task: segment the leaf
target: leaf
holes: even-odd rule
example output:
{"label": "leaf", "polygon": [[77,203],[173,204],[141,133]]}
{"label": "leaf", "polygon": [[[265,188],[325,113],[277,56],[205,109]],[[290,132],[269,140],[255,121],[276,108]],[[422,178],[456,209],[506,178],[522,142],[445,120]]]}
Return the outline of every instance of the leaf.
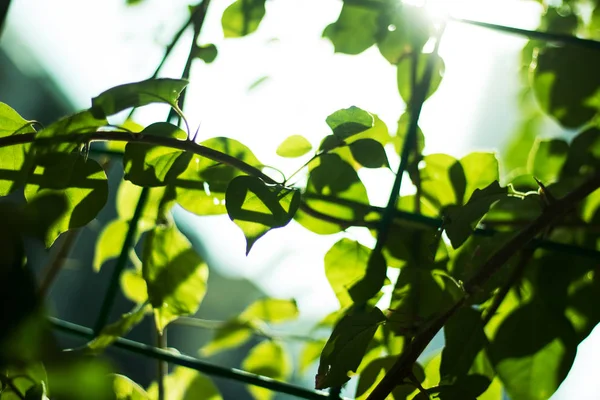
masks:
{"label": "leaf", "polygon": [[376,40],[376,35],[379,29],[378,24],[378,19],[379,13],[377,10],[359,5],[353,5],[348,3],[344,3],[337,21],[327,26],[323,32],[323,37],[328,38],[334,46],[334,52],[355,55],[360,53],[372,46]]}
{"label": "leaf", "polygon": [[250,305],[241,313],[239,318],[243,320],[252,320],[257,319],[265,322],[276,323],[284,322],[297,319],[299,313],[298,308],[295,300],[268,298],[264,298],[254,302]]}
{"label": "leaf", "polygon": [[[570,144],[567,159],[562,166],[561,177],[577,176],[585,173],[587,168],[591,168],[595,170],[600,169],[600,129],[596,128],[590,128],[580,133],[574,137]],[[560,161],[559,154],[555,154],[556,158],[555,161]]]}
{"label": "leaf", "polygon": [[94,256],[93,267],[96,272],[100,271],[101,266],[108,260],[118,257],[121,251],[129,226],[128,222],[116,219],[112,221],[104,227],[96,243],[96,248]]}
{"label": "leaf", "polygon": [[102,118],[119,113],[121,111],[134,107],[140,107],[154,103],[166,103],[173,107],[177,108],[177,101],[181,93],[188,83],[185,79],[156,78],[147,80],[116,86],[103,92],[92,100],[92,104],[91,113],[98,118]]}
{"label": "leaf", "polygon": [[294,215],[300,204],[300,192],[279,186],[268,186],[259,178],[248,176],[238,176],[228,184],[226,195],[226,206],[229,217],[243,232],[247,241],[246,255],[248,254],[254,243],[271,229],[279,228],[287,225]]}
{"label": "leaf", "polygon": [[138,303],[144,303],[148,298],[148,292],[146,282],[142,276],[140,271],[132,270],[127,270],[122,273],[120,282],[122,290],[126,298],[133,302]]}
{"label": "leaf", "polygon": [[341,308],[345,308],[353,303],[349,290],[366,275],[367,265],[370,256],[371,250],[358,242],[343,238],[334,244],[326,254],[324,260],[326,276],[339,302]]}
{"label": "leaf", "polygon": [[391,9],[382,11],[379,16],[379,31],[377,37],[377,43],[380,53],[392,64],[398,64],[403,56],[413,52],[419,53],[429,38],[433,30],[432,22],[423,7],[414,7],[404,3],[399,6]]}
{"label": "leaf", "polygon": [[194,57],[201,59],[207,64],[212,63],[216,58],[218,54],[217,47],[213,44],[206,44],[208,45],[196,46],[194,50]]}
{"label": "leaf", "polygon": [[[600,85],[600,75],[596,74],[600,67],[600,55],[595,50],[574,46],[563,46],[561,47],[547,47],[540,49],[532,76],[532,87],[539,104],[543,111],[553,117],[565,128],[576,128],[590,121],[598,111],[598,94],[597,89]],[[569,60],[580,60],[576,64]]]}
{"label": "leaf", "polygon": [[[429,61],[433,56],[433,69],[429,89],[424,100],[430,97],[436,91],[440,84],[445,71],[445,64],[443,60],[439,55],[432,53],[420,53],[418,56],[416,81],[420,83],[423,79],[427,64],[431,61]],[[412,86],[412,62],[411,57],[405,57],[397,64],[397,80],[398,92],[406,104],[410,104],[413,95]]]}
{"label": "leaf", "polygon": [[380,251],[375,251],[370,254],[364,277],[359,281],[353,284],[353,286],[349,288],[348,292],[355,304],[364,304],[377,295],[382,287],[384,286],[387,275],[387,264],[384,257]]}
{"label": "leaf", "polygon": [[569,146],[565,141],[558,139],[551,139],[553,140],[536,141],[531,151],[528,162],[528,172],[545,184],[548,184],[558,180],[560,174],[563,167],[566,162],[569,151]]}
{"label": "leaf", "polygon": [[[289,358],[284,349],[279,343],[272,341],[263,341],[252,349],[242,363],[242,368],[246,371],[280,381],[284,381],[289,378],[292,371]],[[256,400],[266,400],[270,399],[274,396],[274,392],[268,389],[252,386],[247,387]]]}
{"label": "leaf", "polygon": [[[139,199],[143,188],[132,183],[126,180],[122,180],[117,191],[116,206],[119,219],[126,221],[130,221],[133,217]],[[145,231],[154,227],[158,223],[156,222],[164,219],[160,209],[166,194],[165,187],[154,187],[149,189],[148,199],[143,209],[138,228],[141,231]]]}
{"label": "leaf", "polygon": [[463,206],[448,206],[444,211],[444,229],[455,249],[461,246],[473,232],[474,228],[495,202],[508,197],[508,189],[500,187],[497,181],[495,181],[483,189],[476,189],[467,203]]}
{"label": "leaf", "polygon": [[[175,181],[176,186],[177,201],[183,208],[197,215],[212,215],[223,214],[227,212],[225,205],[225,193],[229,182],[238,176],[244,175],[238,170],[228,165],[213,161],[205,157],[194,155],[187,168]],[[255,156],[249,148],[235,140],[223,137],[217,137],[206,140],[200,144],[206,147],[230,155],[252,166],[259,168],[263,165]]]}
{"label": "leaf", "polygon": [[112,374],[113,382],[113,386],[116,399],[114,400],[150,400],[150,398],[144,389],[140,386],[125,376],[117,374]]}
{"label": "leaf", "polygon": [[119,338],[124,336],[134,327],[142,321],[147,311],[149,311],[146,304],[139,304],[131,311],[129,313],[123,314],[119,320],[109,325],[105,326],[95,338],[87,344],[87,347],[94,352],[101,352],[111,345]]}
{"label": "leaf", "polygon": [[222,351],[241,346],[241,345],[245,343],[252,337],[253,329],[252,325],[248,321],[244,321],[237,319],[229,320],[222,326],[217,329],[213,338],[211,341],[200,349],[200,353],[204,356],[210,356]]}
{"label": "leaf", "polygon": [[225,38],[233,38],[245,36],[256,31],[261,21],[265,14],[265,0],[237,0],[225,9],[221,18],[221,22]]}
{"label": "leaf", "polygon": [[[13,192],[19,185],[23,183],[27,175],[27,170],[24,166],[26,160],[26,156],[30,146],[29,144],[0,147],[0,197],[5,196]],[[0,138],[21,134],[32,133],[36,131],[32,128],[31,123],[22,118],[19,114],[5,103],[0,102]]]}
{"label": "leaf", "polygon": [[367,138],[368,139],[360,139],[350,143],[349,147],[355,160],[364,167],[369,168],[389,167],[388,159],[382,144],[375,140]]}
{"label": "leaf", "polygon": [[309,367],[317,360],[318,360],[324,347],[327,341],[323,339],[318,339],[318,340],[307,342],[300,354],[299,361],[299,370],[301,374],[304,374]]}
{"label": "leaf", "polygon": [[385,320],[383,313],[377,307],[363,310],[354,310],[342,317],[335,326],[322,352],[315,386],[316,390],[343,385],[350,379],[348,375],[352,372],[356,372],[378,328]]}
{"label": "leaf", "polygon": [[289,158],[293,158],[302,156],[309,152],[312,148],[311,143],[307,139],[300,135],[292,135],[284,140],[279,146],[276,151],[279,156]]}
{"label": "leaf", "polygon": [[494,153],[474,152],[460,159],[460,163],[464,172],[466,180],[466,187],[465,191],[464,202],[467,202],[474,192],[478,189],[483,189],[487,187],[495,181],[499,180],[499,166],[498,161]]}
{"label": "leaf", "polygon": [[374,126],[374,117],[369,113],[355,106],[352,106],[348,108],[339,110],[328,116],[326,120],[327,125],[332,129],[334,135],[339,139],[343,140],[360,133],[366,131]]}
{"label": "leaf", "polygon": [[[402,149],[407,136],[410,122],[410,115],[407,111],[401,115],[398,121],[396,135],[393,140],[395,148],[397,154],[401,154]],[[425,146],[425,140],[424,135],[420,127],[417,127],[416,150],[417,154],[422,154]],[[414,154],[410,157],[414,158]],[[415,161],[411,159],[411,161]]]}
{"label": "leaf", "polygon": [[542,303],[542,299],[538,299],[519,308],[507,316],[499,327],[491,343],[491,357],[496,370],[508,393],[511,397],[525,400],[544,400],[550,398],[564,379],[572,365],[576,351],[575,331],[569,322],[564,316],[550,310]]}
{"label": "leaf", "polygon": [[[397,356],[388,356],[383,358],[379,358],[372,361],[363,369],[360,375],[356,389],[355,399],[359,400],[365,400],[375,387],[375,383],[380,381],[391,368],[397,360]],[[411,384],[400,384],[394,388],[389,398],[397,400],[405,400],[416,390],[415,386]],[[417,362],[413,367],[413,375],[422,383],[425,377],[423,369]]]}
{"label": "leaf", "polygon": [[[198,399],[207,400],[222,400],[222,397],[218,389],[210,378],[192,369],[178,366],[174,368],[173,372],[164,378],[165,392],[165,400],[194,400]],[[148,395],[149,399],[156,400],[159,398],[158,393],[158,384],[154,381],[148,388]]]}
{"label": "leaf", "polygon": [[441,208],[450,204],[462,204],[462,200],[466,189],[466,180],[462,166],[457,160],[450,156],[445,154],[432,154],[424,157],[423,160],[425,164],[424,168],[420,168],[422,193],[435,207]]}
{"label": "leaf", "polygon": [[208,276],[208,267],[191,246],[188,240],[176,227],[156,227],[148,233],[144,244],[143,255],[143,276],[147,284],[149,301],[154,309],[157,328],[161,332],[167,324],[180,316],[195,314],[206,292],[206,283]]}
{"label": "leaf", "polygon": [[462,308],[450,318],[444,328],[445,342],[445,346],[442,352],[442,356],[440,368],[440,373],[442,380],[452,383],[459,378],[467,376],[478,354],[484,347],[487,343],[480,312],[471,308]]}
{"label": "leaf", "polygon": [[108,195],[108,187],[106,174],[100,165],[92,159],[85,160],[81,156],[74,154],[69,156],[73,167],[69,175],[62,184],[63,188],[54,188],[50,186],[54,183],[50,180],[38,180],[33,184],[33,178],[43,176],[53,168],[37,166],[30,181],[25,188],[25,199],[30,203],[41,197],[53,194],[64,195],[68,202],[66,211],[49,228],[45,238],[46,247],[50,247],[57,237],[68,230],[84,226],[94,219],[106,203]]}
{"label": "leaf", "polygon": [[[305,192],[303,195],[306,205],[317,212],[344,220],[351,221],[359,220],[367,214],[369,201],[366,190],[353,167],[336,154],[323,154],[318,158],[318,163],[310,173]],[[316,218],[299,209],[295,218],[302,226],[318,234],[326,234],[337,233],[347,227]],[[337,199],[339,202],[326,201],[325,198]],[[343,201],[348,199],[353,203],[347,203]]]}
{"label": "leaf", "polygon": [[[168,147],[158,146],[131,142],[126,145],[123,160],[125,174],[124,178],[139,186],[162,186],[170,182],[183,172],[187,167],[193,156],[189,153]],[[140,133],[143,135],[165,137],[183,140],[187,139],[187,134],[176,126],[166,122],[160,122],[149,125]]]}
{"label": "leaf", "polygon": [[[95,132],[101,127],[108,125],[108,122],[104,116],[96,116],[90,110],[86,110],[63,118],[49,125],[37,133],[33,146],[35,150],[35,161],[44,166],[53,166],[56,162],[55,153],[71,153],[87,141],[87,134]],[[68,142],[56,143],[48,143],[42,141],[54,138],[59,139],[60,136],[65,136],[68,135],[80,135],[80,139]]]}

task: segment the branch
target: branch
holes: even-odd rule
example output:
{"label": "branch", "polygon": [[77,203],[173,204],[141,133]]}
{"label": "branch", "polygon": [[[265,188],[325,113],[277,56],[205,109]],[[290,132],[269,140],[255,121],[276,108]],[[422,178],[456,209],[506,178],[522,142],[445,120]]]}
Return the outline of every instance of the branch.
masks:
{"label": "branch", "polygon": [[469,296],[477,292],[502,266],[508,259],[527,245],[538,234],[557,220],[563,217],[574,208],[576,204],[600,187],[600,171],[579,187],[561,199],[549,205],[538,218],[522,231],[518,233],[486,261],[477,274],[464,285],[465,295],[447,311],[434,321],[413,339],[408,348],[399,358],[370,395],[367,400],[384,400],[399,382],[403,381],[410,373],[414,363],[425,348],[453,314],[465,304]]}

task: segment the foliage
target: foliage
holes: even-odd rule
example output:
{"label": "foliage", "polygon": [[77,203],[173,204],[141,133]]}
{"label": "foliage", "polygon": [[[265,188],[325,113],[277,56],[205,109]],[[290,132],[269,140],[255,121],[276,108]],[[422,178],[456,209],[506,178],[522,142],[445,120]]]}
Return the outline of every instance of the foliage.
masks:
{"label": "foliage", "polygon": [[[425,138],[418,125],[420,107],[442,83],[446,65],[440,55],[426,46],[427,41],[439,42],[443,30],[415,6],[386,0],[345,1],[337,20],[324,28],[323,35],[339,53],[358,54],[375,45],[385,60],[396,67],[398,94],[408,107],[399,116],[395,135],[375,113],[354,106],[334,111],[323,121],[331,130],[316,149],[305,137],[294,134],[281,142],[276,154],[289,159],[310,156],[297,170],[307,178],[293,184],[290,176],[277,180],[266,173],[277,168],[262,164],[248,147],[232,138],[214,137],[197,144],[182,111],[187,79],[154,78],[111,88],[93,98],[90,107],[39,129],[37,122],[24,119],[8,105],[0,102],[0,238],[0,273],[6,289],[0,295],[4,306],[0,318],[0,399],[86,398],[149,399],[221,399],[221,395],[209,377],[181,365],[145,389],[120,374],[111,374],[99,355],[152,313],[159,336],[174,322],[196,314],[206,291],[210,267],[172,220],[170,211],[176,204],[197,215],[227,215],[246,237],[246,254],[260,238],[295,222],[318,235],[342,232],[351,227],[369,228],[377,242],[373,249],[345,235],[324,256],[325,275],[341,307],[316,326],[295,367],[284,337],[271,332],[271,325],[293,321],[300,315],[295,300],[266,298],[256,301],[234,318],[210,326],[216,333],[199,352],[205,357],[250,343],[252,336],[264,339],[252,347],[240,366],[250,374],[228,373],[250,384],[249,391],[256,399],[272,399],[274,389],[299,391],[279,383],[304,372],[318,359],[315,389],[339,388],[351,379],[357,379],[356,398],[383,399],[389,394],[396,399],[501,399],[504,390],[514,400],[547,400],[563,381],[572,364],[578,345],[600,320],[595,301],[600,293],[594,258],[570,253],[585,248],[597,258],[600,175],[599,84],[600,47],[567,35],[560,47],[539,36],[522,51],[530,74],[526,85],[538,110],[562,126],[579,132],[571,138],[536,139],[530,150],[526,143],[501,157],[516,170],[504,171],[496,154],[476,152],[457,159],[447,154],[426,154]],[[41,294],[34,284],[25,241],[38,240],[50,249],[57,239],[91,223],[108,201],[108,179],[100,142],[126,142],[122,156],[124,177],[116,197],[117,218],[105,226],[98,238],[93,266],[97,272],[109,259],[118,258],[114,286],[120,282],[125,295],[136,304],[132,311],[99,329],[82,351],[62,352],[48,327]],[[598,36],[600,2],[571,1],[558,8],[548,5],[540,26],[548,32]],[[258,30],[266,11],[265,0],[235,0],[220,17],[225,38],[240,38]],[[362,168],[390,168],[392,151],[409,155],[396,173],[396,189],[387,208],[372,206],[360,173]],[[137,129],[131,119],[121,125],[110,124],[106,117],[154,103],[170,105],[173,117]],[[416,359],[443,326],[445,349],[421,365]],[[217,56],[217,47],[193,44],[189,59],[211,63]],[[210,1],[205,0],[189,10],[197,39]],[[590,19],[564,12],[570,3],[594,4]],[[416,194],[397,198],[403,173],[407,172]],[[141,261],[134,249],[141,242]],[[158,354],[176,356],[163,348]]]}

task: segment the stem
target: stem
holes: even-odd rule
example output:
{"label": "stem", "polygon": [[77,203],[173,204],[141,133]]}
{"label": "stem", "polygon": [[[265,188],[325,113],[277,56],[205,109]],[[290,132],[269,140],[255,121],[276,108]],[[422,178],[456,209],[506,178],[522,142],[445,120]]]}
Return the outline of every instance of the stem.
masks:
{"label": "stem", "polygon": [[465,295],[447,311],[433,322],[413,339],[408,348],[400,357],[366,400],[384,400],[397,384],[405,379],[411,371],[412,366],[424,349],[452,315],[465,304],[469,296],[477,292],[498,270],[511,257],[527,245],[538,234],[553,223],[563,217],[572,210],[575,205],[600,187],[600,173],[598,173],[566,196],[548,206],[536,220],[523,230],[518,233],[487,260],[479,270],[479,272],[464,285]]}
{"label": "stem", "polygon": [[[158,396],[158,400],[165,400],[166,398],[165,378],[168,373],[168,363],[163,360],[157,360],[157,368]],[[167,334],[166,329],[161,333],[156,327],[155,329],[157,348],[165,350],[167,347]]]}
{"label": "stem", "polygon": [[10,2],[12,1],[8,0],[4,0],[0,2],[0,35],[2,34],[9,10]]}

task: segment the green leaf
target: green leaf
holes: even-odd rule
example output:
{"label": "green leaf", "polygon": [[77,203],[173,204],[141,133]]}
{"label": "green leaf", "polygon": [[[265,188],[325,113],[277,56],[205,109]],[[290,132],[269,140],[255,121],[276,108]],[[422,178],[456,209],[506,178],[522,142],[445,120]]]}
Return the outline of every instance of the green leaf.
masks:
{"label": "green leaf", "polygon": [[208,276],[208,267],[191,246],[188,240],[176,227],[156,227],[148,233],[144,244],[143,255],[143,276],[147,283],[149,300],[154,308],[157,328],[161,332],[167,324],[180,316],[195,314],[206,292],[206,283]]}
{"label": "green leaf", "polygon": [[423,47],[428,40],[433,30],[432,22],[423,7],[415,7],[405,4],[395,3],[400,5],[387,11],[387,10],[382,11],[379,16],[379,31],[377,37],[377,43],[380,53],[392,64],[397,64],[401,61],[402,57],[413,52],[420,52]]}
{"label": "green leaf", "polygon": [[66,157],[70,158],[72,169],[58,188],[51,179],[43,179],[52,169],[52,167],[37,166],[25,189],[25,198],[30,203],[43,196],[53,194],[64,195],[68,200],[67,208],[64,214],[51,225],[45,238],[45,243],[48,248],[60,234],[70,229],[78,228],[86,225],[93,220],[104,206],[108,197],[108,187],[106,174],[100,165],[95,161],[90,159],[86,160],[81,156],[74,154]]}
{"label": "green leaf", "polygon": [[95,338],[87,344],[87,347],[94,352],[101,352],[111,345],[119,338],[125,336],[128,332],[142,321],[146,313],[149,309],[146,304],[139,304],[131,311],[129,313],[123,314],[119,320],[103,328]]}
{"label": "green leaf", "polygon": [[349,292],[351,287],[362,280],[366,273],[371,250],[358,242],[343,238],[334,244],[326,254],[324,260],[326,276],[339,302],[341,308],[345,308],[353,303],[352,297]]}
{"label": "green leaf", "polygon": [[[28,171],[24,167],[28,150],[30,146],[29,144],[9,146],[0,148],[0,197],[5,196],[13,192],[25,179]],[[5,103],[0,102],[0,138],[21,134],[31,133],[35,133],[31,123],[22,118],[19,114]]]}
{"label": "green leaf", "polygon": [[[417,82],[421,82],[423,78],[427,64],[431,61],[428,60],[433,57],[433,69],[429,89],[425,99],[429,98],[438,88],[442,80],[445,70],[445,64],[443,60],[439,55],[432,53],[421,53],[418,55],[417,68]],[[405,57],[397,66],[397,80],[398,92],[406,104],[410,104],[411,98],[413,96],[412,87],[412,78],[413,74],[412,69],[412,62],[411,57]]]}
{"label": "green leaf", "polygon": [[122,290],[126,298],[136,303],[144,303],[148,298],[148,292],[146,282],[143,277],[140,271],[134,270],[127,270],[122,273],[120,280]]}
{"label": "green leaf", "polygon": [[329,39],[334,46],[335,52],[356,55],[371,47],[375,43],[378,30],[378,18],[379,14],[378,10],[363,6],[344,3],[337,21],[327,26],[323,32],[323,36]]}
{"label": "green leaf", "polygon": [[567,375],[575,357],[577,341],[575,331],[567,319],[562,315],[550,309],[544,304],[542,299],[538,299],[519,308],[505,318],[499,327],[492,341],[490,351],[495,368],[507,391],[511,397],[525,400],[544,400],[550,398]]}
{"label": "green leaf", "polygon": [[304,347],[300,354],[299,361],[299,370],[301,374],[304,374],[309,367],[317,360],[318,360],[324,347],[326,343],[326,340],[322,339],[317,340],[308,342]]}
{"label": "green leaf", "polygon": [[[227,212],[225,205],[225,192],[230,181],[244,173],[232,167],[197,155],[192,158],[186,170],[175,180],[177,201],[183,208],[197,215],[212,215],[223,214]],[[206,147],[230,155],[252,166],[259,168],[263,165],[255,156],[249,148],[235,140],[223,137],[217,137],[206,140],[200,144]]]}
{"label": "green leaf", "polygon": [[589,169],[596,170],[600,169],[600,130],[597,128],[590,128],[578,134],[570,143],[567,159],[563,165],[561,173],[561,177],[579,176],[586,173]]}
{"label": "green leaf", "polygon": [[[401,154],[402,149],[407,136],[410,122],[410,115],[407,111],[401,115],[398,121],[396,135],[393,140],[395,148],[397,154]],[[425,146],[425,140],[424,135],[420,127],[417,127],[416,150],[417,154],[422,154]],[[414,154],[412,157],[414,160]],[[411,161],[415,161],[411,159]]]}
{"label": "green leaf", "polygon": [[463,307],[449,319],[444,328],[445,342],[445,346],[443,350],[440,368],[440,374],[443,380],[452,383],[458,378],[467,376],[474,363],[477,356],[487,343],[480,312],[471,308],[465,308]]}
{"label": "green leaf", "polygon": [[[152,228],[160,221],[165,219],[162,213],[167,210],[161,210],[161,205],[163,204],[163,200],[167,195],[165,187],[154,187],[149,189],[148,200],[142,212],[138,228],[141,232]],[[117,191],[116,206],[119,219],[126,221],[130,221],[133,217],[139,198],[143,188],[132,183],[126,180],[122,180]]]}
{"label": "green leaf", "polygon": [[237,319],[229,320],[222,326],[217,329],[213,338],[211,341],[200,349],[200,353],[204,356],[210,356],[222,351],[241,346],[241,345],[245,343],[252,337],[253,327],[248,321],[244,321]]}
{"label": "green leaf", "polygon": [[113,381],[113,386],[116,399],[114,400],[150,400],[150,398],[144,389],[124,375],[114,374],[112,375]]}
{"label": "green leaf", "polygon": [[355,106],[352,106],[348,108],[339,110],[330,115],[326,118],[326,122],[331,129],[336,137],[343,140],[372,128],[374,125],[374,117],[369,113]]}
{"label": "green leaf", "polygon": [[[275,380],[284,381],[289,378],[292,371],[290,360],[284,349],[279,343],[272,341],[264,341],[252,349],[242,363],[242,369],[248,372],[268,377]],[[255,399],[262,400],[267,400],[272,398],[275,393],[271,390],[254,386],[248,386],[248,389]]]}
{"label": "green leaf", "polygon": [[124,242],[129,226],[128,222],[116,219],[112,221],[102,230],[96,243],[96,248],[94,256],[93,267],[96,272],[98,272],[103,264],[109,260],[118,257]]}
{"label": "green leaf", "polygon": [[499,180],[499,166],[498,161],[494,153],[475,152],[469,154],[461,159],[460,162],[464,172],[466,180],[466,189],[465,191],[464,202],[467,202],[474,192],[478,189],[483,189],[487,187],[495,181]]}
{"label": "green leaf", "polygon": [[450,156],[445,154],[432,154],[424,157],[425,167],[420,170],[422,186],[422,193],[434,206],[441,208],[450,204],[461,204],[466,190],[466,180],[462,166],[457,160]]}
{"label": "green leaf", "polygon": [[463,206],[450,205],[444,211],[444,229],[454,248],[460,247],[467,239],[472,234],[475,227],[494,203],[508,196],[508,189],[500,187],[496,180],[484,189],[476,189],[467,203]]}
{"label": "green leaf", "polygon": [[264,298],[256,301],[250,305],[241,313],[239,318],[245,320],[252,320],[257,319],[265,322],[276,323],[284,322],[297,319],[299,313],[298,308],[295,300],[268,298]]}
{"label": "green leaf", "polygon": [[225,38],[233,38],[245,36],[256,31],[265,14],[265,0],[238,0],[226,8],[222,15],[221,22]]}
{"label": "green leaf", "polygon": [[358,163],[367,168],[372,168],[389,167],[387,156],[381,143],[373,139],[365,138],[367,139],[360,139],[350,143],[349,147],[353,157]]}
{"label": "green leaf", "polygon": [[348,290],[349,295],[356,304],[364,304],[377,295],[382,287],[384,286],[387,275],[387,264],[384,257],[380,251],[371,252],[367,265],[365,275],[357,282],[352,285]]}
{"label": "green leaf", "polygon": [[459,377],[452,385],[445,385],[440,388],[438,396],[440,400],[478,400],[480,395],[484,393],[491,383],[490,379],[484,376],[475,374],[473,375],[467,375]]}
{"label": "green leaf", "polygon": [[[349,221],[361,220],[369,211],[368,205],[369,201],[366,190],[353,167],[336,154],[324,154],[317,159],[318,164],[310,172],[305,193],[303,194],[306,205],[316,212]],[[305,211],[299,210],[295,218],[302,226],[318,234],[327,234],[336,233],[346,228],[346,227],[311,216]],[[340,202],[327,201],[326,198],[331,198]],[[343,200],[352,200],[352,204],[347,203]]]}
{"label": "green leaf", "polygon": [[[174,368],[173,372],[164,378],[165,392],[165,400],[194,400],[198,399],[207,400],[222,400],[221,394],[210,378],[194,370],[179,366]],[[158,384],[154,381],[148,388],[148,398],[154,400],[158,400]]]}
{"label": "green leaf", "polygon": [[[95,132],[101,127],[108,125],[108,122],[104,116],[96,116],[90,110],[86,110],[63,118],[49,125],[36,134],[36,141],[32,144],[35,151],[35,159],[37,163],[46,166],[50,166],[55,164],[55,155],[52,153],[70,153],[79,148],[87,141],[87,134]],[[57,143],[44,143],[43,140],[48,140],[54,138],[58,140],[60,136],[73,135],[75,134],[80,135],[80,139],[69,142]]]}
{"label": "green leaf", "polygon": [[113,115],[132,107],[140,107],[154,103],[165,103],[177,108],[177,101],[180,94],[187,85],[188,81],[180,79],[160,78],[156,78],[138,82],[130,83],[117,86],[107,90],[96,97],[92,99],[92,104],[91,113],[98,118],[105,118],[106,116]]}
{"label": "green leaf", "polygon": [[277,155],[288,158],[293,158],[302,156],[309,152],[312,148],[311,143],[307,139],[300,135],[292,135],[284,140],[278,147],[276,151]]}
{"label": "green leaf", "polygon": [[[162,186],[172,181],[186,169],[192,157],[192,155],[183,151],[167,147],[131,142],[126,145],[123,161],[125,174],[124,178],[139,186]],[[166,122],[160,122],[149,125],[141,133],[141,135],[167,137],[182,140],[187,140],[187,134],[176,126]]]}
{"label": "green leaf", "polygon": [[246,255],[248,254],[254,243],[271,229],[279,228],[287,225],[294,215],[300,204],[300,192],[279,186],[268,186],[259,178],[248,176],[239,176],[229,183],[226,194],[226,206],[229,217],[243,232],[247,241]]}
{"label": "green leaf", "polygon": [[545,184],[551,183],[557,180],[566,161],[569,151],[569,146],[565,141],[558,139],[536,141],[531,151],[528,163],[528,172]]}
{"label": "green leaf", "polygon": [[212,63],[216,58],[218,54],[217,47],[213,44],[206,44],[208,45],[196,46],[194,50],[194,57],[201,59],[207,64]]}
{"label": "green leaf", "polygon": [[350,379],[349,373],[356,372],[378,328],[386,319],[382,312],[377,307],[363,310],[354,310],[342,317],[337,323],[321,354],[315,388],[320,389],[342,385]]}
{"label": "green leaf", "polygon": [[[379,358],[372,361],[364,368],[360,374],[356,390],[355,399],[362,400],[366,399],[375,387],[375,383],[379,382],[391,368],[397,360],[397,356],[388,356],[383,358]],[[398,400],[405,400],[416,390],[415,386],[411,384],[402,384],[395,387],[391,394],[390,398]],[[414,364],[413,369],[413,375],[422,383],[425,377],[423,369],[419,364]]]}
{"label": "green leaf", "polygon": [[[532,86],[536,97],[543,111],[553,117],[565,128],[576,128],[590,121],[597,113],[600,104],[597,89],[600,85],[600,75],[596,73],[600,68],[600,54],[595,50],[574,46],[566,46],[556,47],[544,47],[539,51],[532,76]],[[576,63],[570,62],[572,60],[580,60]]]}

